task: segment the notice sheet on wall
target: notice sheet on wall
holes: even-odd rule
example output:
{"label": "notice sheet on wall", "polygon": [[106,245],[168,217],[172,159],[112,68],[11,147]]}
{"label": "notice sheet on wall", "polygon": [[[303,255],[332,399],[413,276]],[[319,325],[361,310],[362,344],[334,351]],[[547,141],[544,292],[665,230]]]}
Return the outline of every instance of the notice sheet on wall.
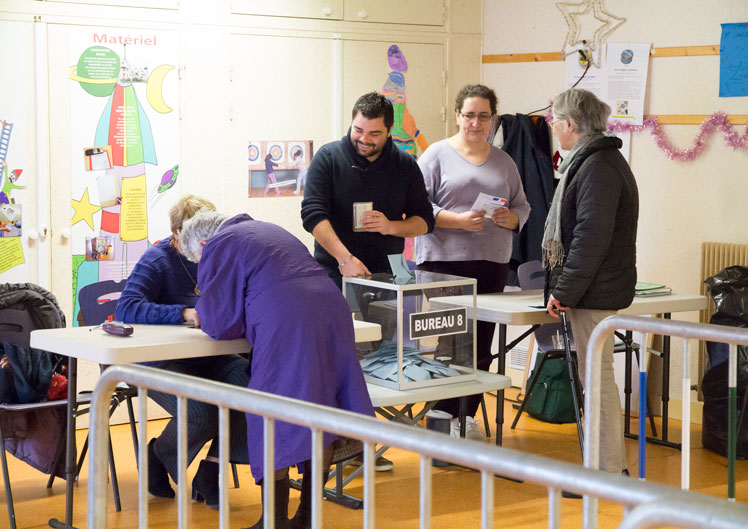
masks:
{"label": "notice sheet on wall", "polygon": [[[643,121],[650,48],[651,44],[608,43],[600,69],[590,65],[589,69],[577,87],[586,89],[594,93],[611,107],[611,119],[640,126]],[[587,61],[577,52],[566,55],[565,86],[570,88],[583,76]],[[567,53],[575,50],[569,49]]]}

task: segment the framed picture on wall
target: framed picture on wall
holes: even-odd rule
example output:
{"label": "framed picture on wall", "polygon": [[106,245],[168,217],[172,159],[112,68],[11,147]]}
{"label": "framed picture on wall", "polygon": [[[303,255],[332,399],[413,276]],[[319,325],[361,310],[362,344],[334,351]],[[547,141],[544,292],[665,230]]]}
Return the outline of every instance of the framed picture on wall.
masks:
{"label": "framed picture on wall", "polygon": [[307,168],[312,156],[312,140],[284,140],[280,141],[249,141],[248,146],[248,197],[286,197],[303,195],[303,191]]}

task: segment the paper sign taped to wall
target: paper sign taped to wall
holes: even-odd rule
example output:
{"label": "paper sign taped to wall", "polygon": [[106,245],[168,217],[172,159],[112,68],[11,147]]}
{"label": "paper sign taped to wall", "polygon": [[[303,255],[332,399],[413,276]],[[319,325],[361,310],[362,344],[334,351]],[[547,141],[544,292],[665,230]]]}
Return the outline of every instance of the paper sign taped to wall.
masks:
{"label": "paper sign taped to wall", "polygon": [[122,197],[120,223],[120,236],[122,241],[134,241],[146,239],[148,232],[147,205],[146,178],[146,174],[135,177],[122,178]]}
{"label": "paper sign taped to wall", "polygon": [[25,262],[20,238],[16,237],[10,237],[6,238],[0,238],[0,275],[14,267],[22,264]]}

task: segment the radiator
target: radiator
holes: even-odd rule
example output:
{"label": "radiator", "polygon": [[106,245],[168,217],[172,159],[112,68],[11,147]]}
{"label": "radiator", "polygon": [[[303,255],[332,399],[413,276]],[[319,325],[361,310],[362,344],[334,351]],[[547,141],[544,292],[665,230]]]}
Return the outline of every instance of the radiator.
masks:
{"label": "radiator", "polygon": [[[708,306],[706,310],[701,311],[700,322],[707,324],[714,310],[714,303],[708,294],[704,280],[714,275],[725,268],[737,265],[748,266],[748,244],[712,242],[703,242],[701,249],[701,276],[700,293],[709,297]],[[705,344],[702,340],[699,344],[699,400],[703,400],[701,393],[701,380],[703,376],[706,364],[706,351]]]}

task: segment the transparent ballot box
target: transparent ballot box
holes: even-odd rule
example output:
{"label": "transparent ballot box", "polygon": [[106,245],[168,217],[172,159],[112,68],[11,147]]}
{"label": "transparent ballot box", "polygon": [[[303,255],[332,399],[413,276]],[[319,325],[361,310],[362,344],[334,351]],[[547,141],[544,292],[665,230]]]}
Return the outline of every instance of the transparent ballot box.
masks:
{"label": "transparent ballot box", "polygon": [[[475,320],[467,316],[476,313],[476,279],[419,271],[414,271],[410,277],[398,277],[387,274],[375,274],[366,278],[343,278],[343,291],[356,319],[381,325],[381,341],[357,343],[358,355],[367,382],[401,390],[472,380],[476,378]],[[469,311],[464,305],[450,304],[449,299],[456,296],[472,296],[473,310]]]}

